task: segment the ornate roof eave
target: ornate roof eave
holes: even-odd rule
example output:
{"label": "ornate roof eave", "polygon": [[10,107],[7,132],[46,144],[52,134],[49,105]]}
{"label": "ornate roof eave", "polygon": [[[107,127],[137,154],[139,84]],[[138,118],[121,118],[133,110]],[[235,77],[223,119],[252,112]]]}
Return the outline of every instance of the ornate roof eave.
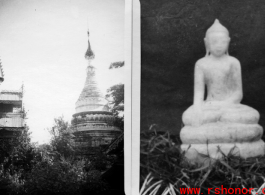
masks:
{"label": "ornate roof eave", "polygon": [[2,90],[1,93],[6,93],[19,94],[20,94],[24,93],[20,90]]}
{"label": "ornate roof eave", "polygon": [[9,104],[22,105],[23,91],[24,90],[2,90],[0,93],[0,103],[7,104]]}
{"label": "ornate roof eave", "polygon": [[21,105],[22,104],[22,100],[0,100],[0,103],[7,104],[12,104]]}
{"label": "ornate roof eave", "polygon": [[[90,129],[82,130],[82,129],[80,130],[76,129],[78,130],[74,130],[73,134],[86,133],[96,133],[96,132],[100,133],[104,132],[105,133],[111,133],[115,134],[117,133],[121,133],[121,130],[114,128],[106,129],[102,128],[98,127],[100,128]],[[73,129],[75,128],[74,126]]]}
{"label": "ornate roof eave", "polygon": [[0,133],[3,131],[10,131],[15,132],[19,132],[25,129],[24,125],[23,127],[12,127],[0,126]]}
{"label": "ornate roof eave", "polygon": [[86,111],[84,112],[76,113],[72,115],[74,117],[82,115],[91,114],[103,114],[112,115],[112,112],[110,111]]}

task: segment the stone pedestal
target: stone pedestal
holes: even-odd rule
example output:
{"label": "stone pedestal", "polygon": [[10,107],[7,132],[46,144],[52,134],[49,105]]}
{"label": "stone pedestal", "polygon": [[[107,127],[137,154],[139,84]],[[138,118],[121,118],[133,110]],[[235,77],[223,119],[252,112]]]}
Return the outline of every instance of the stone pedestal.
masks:
{"label": "stone pedestal", "polygon": [[231,154],[237,156],[244,158],[253,157],[264,155],[264,150],[265,146],[261,138],[263,132],[263,128],[257,124],[239,124],[215,123],[203,125],[199,127],[185,126],[181,131],[180,136],[183,143],[181,146],[182,150],[186,151],[186,155],[191,159],[196,158],[197,155],[200,154],[206,155],[212,158],[217,159],[221,158],[225,155]]}

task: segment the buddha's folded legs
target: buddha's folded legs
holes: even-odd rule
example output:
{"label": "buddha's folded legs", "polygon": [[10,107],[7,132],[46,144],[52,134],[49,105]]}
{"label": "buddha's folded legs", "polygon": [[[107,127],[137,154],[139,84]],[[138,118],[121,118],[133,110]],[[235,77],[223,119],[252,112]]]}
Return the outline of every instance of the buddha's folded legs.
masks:
{"label": "buddha's folded legs", "polygon": [[[264,143],[261,139],[263,132],[263,128],[258,124],[259,114],[256,110],[248,106],[240,104],[226,105],[212,103],[210,104],[204,104],[199,115],[195,111],[193,106],[189,107],[183,114],[183,121],[185,125],[181,130],[180,135],[182,142],[182,150],[186,151],[186,155],[188,159],[198,158],[201,154],[208,155],[213,158],[221,158],[223,154],[227,155],[235,148],[233,155],[236,155],[245,158],[255,156],[264,155]],[[192,124],[194,117],[200,117],[202,121],[202,124],[198,126],[193,126]]]}
{"label": "buddha's folded legs", "polygon": [[260,116],[257,110],[254,109],[248,106],[240,104],[237,105],[221,109],[224,110],[220,119],[221,122],[233,123],[252,124],[257,124],[259,120]]}
{"label": "buddha's folded legs", "polygon": [[230,123],[251,124],[257,124],[259,120],[259,113],[254,109],[248,106],[240,104],[233,104],[235,105],[223,106],[222,105],[216,106],[215,105],[211,106],[207,105],[203,106],[201,111],[199,115],[195,111],[193,106],[189,107],[183,114],[182,118],[184,125],[191,126],[192,126],[192,122],[194,118],[199,117],[200,117],[202,121],[202,125],[204,124],[222,122]]}

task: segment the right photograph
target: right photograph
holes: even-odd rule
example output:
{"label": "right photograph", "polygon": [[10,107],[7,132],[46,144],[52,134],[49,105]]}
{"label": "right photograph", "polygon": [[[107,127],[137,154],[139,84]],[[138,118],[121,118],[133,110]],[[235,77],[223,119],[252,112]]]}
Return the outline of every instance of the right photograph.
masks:
{"label": "right photograph", "polygon": [[140,144],[140,195],[211,194],[265,194],[265,145],[264,140],[265,112],[265,2],[257,0],[250,1],[244,0],[225,1],[199,0],[168,0],[164,1],[154,0],[141,0],[141,121]]}

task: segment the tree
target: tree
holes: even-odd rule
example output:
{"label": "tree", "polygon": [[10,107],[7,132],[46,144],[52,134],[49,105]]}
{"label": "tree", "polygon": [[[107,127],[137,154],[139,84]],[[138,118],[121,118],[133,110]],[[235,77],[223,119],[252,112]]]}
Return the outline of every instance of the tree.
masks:
{"label": "tree", "polygon": [[111,63],[109,69],[120,68],[124,66],[124,61],[118,61],[120,62],[115,62]]}
{"label": "tree", "polygon": [[54,119],[54,124],[52,128],[50,129],[50,133],[52,136],[50,145],[52,146],[53,151],[57,152],[61,155],[65,157],[69,157],[74,154],[73,144],[71,138],[70,128],[70,124],[69,123],[65,121],[63,117],[59,117]]}
{"label": "tree", "polygon": [[[13,138],[4,139],[0,139],[0,194],[17,194],[18,191],[24,187],[22,187],[27,174],[31,172],[36,164],[37,164],[40,158],[39,152],[36,149],[35,144],[31,143],[29,128],[26,124],[23,130],[17,134],[13,134]],[[24,112],[24,120],[26,114]]]}
{"label": "tree", "polygon": [[[106,98],[111,102],[109,102],[111,106],[111,111],[113,112],[115,119],[114,125],[118,127],[122,130],[124,130],[124,117],[123,113],[124,109],[124,84],[117,84],[113,86],[111,86],[108,90],[107,88],[107,93]],[[124,61],[119,61],[121,62],[114,62],[110,65],[109,69],[118,68],[120,68],[124,66]]]}
{"label": "tree", "polygon": [[[36,156],[35,146],[31,141],[29,129],[29,127],[25,123],[24,129],[19,132],[14,133],[12,138],[2,139],[0,139],[0,163],[2,163],[4,169],[8,169],[11,170],[10,167],[17,168],[23,168],[24,171],[29,171],[33,167],[35,154]],[[24,121],[26,118],[26,114],[23,110],[23,115]]]}

